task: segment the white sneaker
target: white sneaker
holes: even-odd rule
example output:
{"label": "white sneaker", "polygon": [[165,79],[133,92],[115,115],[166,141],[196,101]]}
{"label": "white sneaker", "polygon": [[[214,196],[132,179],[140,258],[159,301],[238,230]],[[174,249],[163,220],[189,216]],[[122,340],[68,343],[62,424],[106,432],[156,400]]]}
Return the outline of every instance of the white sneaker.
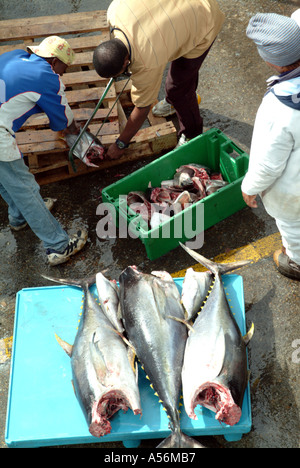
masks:
{"label": "white sneaker", "polygon": [[[166,101],[165,97],[164,99],[154,106],[152,110],[153,115],[159,117],[167,117],[175,114],[176,112],[174,107]],[[200,95],[197,93],[198,106],[201,102],[201,98]]]}
{"label": "white sneaker", "polygon": [[84,230],[79,230],[73,238],[69,240],[69,243],[64,252],[58,252],[51,249],[47,249],[46,253],[48,257],[48,259],[50,266],[55,266],[67,262],[70,258],[72,256],[79,252],[83,248],[87,241],[88,233]]}
{"label": "white sneaker", "polygon": [[9,224],[10,229],[16,232],[19,231],[20,231],[24,229],[28,226],[28,223],[26,222],[20,225],[13,225]]}
{"label": "white sneaker", "polygon": [[50,198],[45,198],[44,201],[45,204],[47,209],[50,211],[53,209],[55,202],[57,202],[57,199],[55,199],[48,197]]}
{"label": "white sneaker", "polygon": [[181,135],[176,147],[177,148],[182,146],[190,141],[191,140],[187,138],[185,134],[183,134]]}
{"label": "white sneaker", "polygon": [[176,112],[174,107],[166,101],[165,97],[164,99],[154,106],[152,110],[153,115],[159,117],[167,117],[175,114]]}

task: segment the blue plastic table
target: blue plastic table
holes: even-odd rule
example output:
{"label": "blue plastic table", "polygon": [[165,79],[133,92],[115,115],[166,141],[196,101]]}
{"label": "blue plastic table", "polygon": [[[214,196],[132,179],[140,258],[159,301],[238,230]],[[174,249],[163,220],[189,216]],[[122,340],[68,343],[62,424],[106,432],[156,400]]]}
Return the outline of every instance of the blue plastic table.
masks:
{"label": "blue plastic table", "polygon": [[[10,447],[33,447],[117,441],[122,441],[125,447],[137,447],[143,439],[165,438],[170,434],[167,416],[145,377],[144,371],[139,368],[139,379],[143,416],[134,416],[130,409],[125,413],[119,411],[111,420],[112,432],[100,439],[94,437],[89,433],[86,421],[73,391],[70,359],[56,342],[55,333],[64,340],[72,344],[76,334],[82,306],[82,290],[73,287],[57,286],[25,289],[17,293],[10,382],[8,401],[5,442]],[[214,413],[200,406],[196,407],[197,421],[191,420],[186,414],[182,405],[181,428],[189,436],[216,435],[224,435],[227,441],[240,440],[243,434],[250,432],[252,423],[251,416],[250,393],[248,385],[243,404],[241,421],[232,427],[216,422]],[[245,334],[245,315],[242,277],[235,275],[225,275],[223,279],[230,305],[243,334]],[[180,291],[183,278],[175,280]]]}

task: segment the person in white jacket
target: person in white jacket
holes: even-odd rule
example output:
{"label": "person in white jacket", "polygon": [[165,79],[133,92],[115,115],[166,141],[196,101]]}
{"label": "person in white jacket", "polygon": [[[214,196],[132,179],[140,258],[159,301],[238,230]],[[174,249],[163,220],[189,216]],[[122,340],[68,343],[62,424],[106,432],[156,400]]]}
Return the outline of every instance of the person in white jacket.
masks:
{"label": "person in white jacket", "polygon": [[250,153],[250,162],[248,171],[242,184],[242,191],[244,199],[248,206],[257,208],[257,195],[261,196],[265,208],[269,215],[275,218],[277,225],[282,237],[283,249],[274,253],[274,260],[280,273],[294,280],[300,280],[300,9],[293,14],[291,18],[271,13],[267,14],[258,14],[251,18],[247,30],[247,36],[253,40],[257,46],[259,54],[267,64],[280,75],[269,78],[269,87],[258,110],[254,127]]}

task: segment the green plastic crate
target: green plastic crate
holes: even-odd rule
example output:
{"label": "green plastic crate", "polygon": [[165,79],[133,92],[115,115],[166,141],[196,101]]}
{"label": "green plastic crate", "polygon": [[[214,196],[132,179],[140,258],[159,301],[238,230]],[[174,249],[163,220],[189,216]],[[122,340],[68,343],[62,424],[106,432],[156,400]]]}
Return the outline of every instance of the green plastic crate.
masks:
{"label": "green plastic crate", "polygon": [[[250,157],[218,129],[210,129],[205,133],[178,148],[159,158],[153,162],[106,188],[102,192],[103,201],[110,205],[116,226],[120,226],[120,221],[127,224],[128,230],[143,242],[149,259],[153,260],[176,248],[180,242],[185,242],[245,207],[241,191],[241,183],[247,171]],[[229,184],[200,201],[190,206],[156,228],[150,230],[140,215],[133,212],[127,205],[125,196],[132,191],[145,191],[151,182],[151,187],[159,187],[163,180],[172,179],[178,167],[191,163],[198,163],[209,167],[216,172],[221,172],[223,177]],[[204,207],[204,219],[201,223],[201,211]],[[190,227],[186,230],[187,223],[192,223]]]}

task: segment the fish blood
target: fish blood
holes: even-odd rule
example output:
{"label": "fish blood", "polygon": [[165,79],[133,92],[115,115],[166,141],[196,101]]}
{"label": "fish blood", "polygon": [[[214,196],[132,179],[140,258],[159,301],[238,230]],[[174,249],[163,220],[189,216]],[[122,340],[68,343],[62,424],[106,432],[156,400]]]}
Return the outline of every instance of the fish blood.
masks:
{"label": "fish blood", "polygon": [[[232,426],[238,423],[241,417],[241,409],[233,400],[231,393],[226,388],[212,384],[208,384],[207,388],[200,392],[195,400],[195,407],[199,404],[215,412],[216,412],[216,419],[220,422],[222,422],[228,425]],[[196,419],[195,413],[193,419]]]}

